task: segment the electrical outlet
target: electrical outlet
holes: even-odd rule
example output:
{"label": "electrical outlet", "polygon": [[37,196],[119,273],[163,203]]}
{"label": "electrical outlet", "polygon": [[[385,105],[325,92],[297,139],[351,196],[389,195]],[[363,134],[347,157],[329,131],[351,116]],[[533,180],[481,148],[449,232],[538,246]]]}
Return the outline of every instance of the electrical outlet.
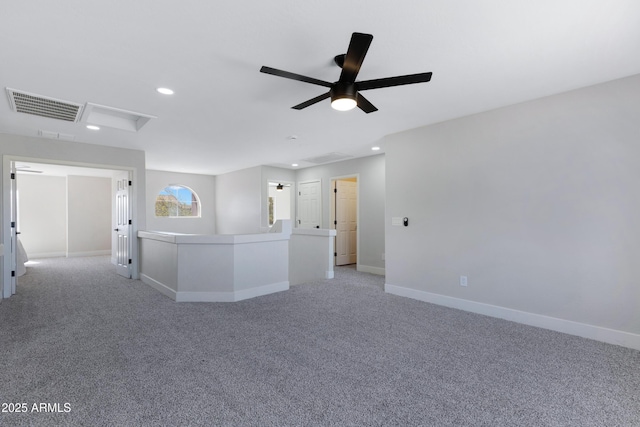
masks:
{"label": "electrical outlet", "polygon": [[465,288],[468,284],[468,280],[467,276],[460,276],[460,286],[465,286]]}

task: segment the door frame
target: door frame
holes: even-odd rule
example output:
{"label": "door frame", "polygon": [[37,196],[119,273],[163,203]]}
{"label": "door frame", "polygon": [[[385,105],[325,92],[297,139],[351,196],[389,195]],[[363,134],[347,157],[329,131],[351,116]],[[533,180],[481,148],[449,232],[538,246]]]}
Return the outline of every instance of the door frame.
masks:
{"label": "door frame", "polygon": [[[356,220],[357,224],[356,233],[356,270],[360,272],[360,193],[360,173],[353,173],[355,174],[339,175],[341,176],[330,177],[330,190],[329,188],[330,207],[333,207],[334,209],[330,209],[330,228],[335,230],[335,196],[334,190],[335,186],[335,181],[355,178],[356,182]],[[334,254],[336,249],[336,237],[334,240]],[[334,267],[336,264],[336,256],[334,256]]]}
{"label": "door frame", "polygon": [[266,202],[266,206],[262,206],[261,209],[264,209],[264,213],[262,216],[262,223],[266,225],[266,229],[264,225],[261,227],[265,230],[267,230],[271,227],[269,224],[268,200],[269,196],[269,184],[274,182],[279,183],[285,185],[289,185],[290,197],[290,206],[289,213],[292,224],[296,223],[297,189],[296,182],[286,179],[287,180],[279,179],[266,179],[266,197],[263,203]]}
{"label": "door frame", "polygon": [[[52,159],[36,158],[4,154],[3,159],[2,194],[1,231],[4,255],[0,267],[0,301],[11,296],[11,275],[13,258],[7,251],[11,244],[11,185],[10,166],[12,162],[40,163],[56,165],[81,167],[86,168],[115,170],[127,172],[129,177],[133,184],[130,190],[131,202],[129,206],[129,211],[132,219],[130,253],[132,260],[131,274],[133,279],[137,279],[139,275],[139,262],[137,246],[138,215],[136,202],[140,194],[136,180],[137,168],[130,168],[114,165],[67,161]],[[112,207],[112,226],[114,213]]]}

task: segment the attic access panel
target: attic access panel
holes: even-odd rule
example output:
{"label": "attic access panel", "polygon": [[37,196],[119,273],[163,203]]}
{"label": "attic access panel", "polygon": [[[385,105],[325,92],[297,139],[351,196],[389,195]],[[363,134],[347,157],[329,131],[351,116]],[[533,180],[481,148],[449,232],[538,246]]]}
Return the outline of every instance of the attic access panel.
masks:
{"label": "attic access panel", "polygon": [[91,124],[135,132],[141,129],[149,120],[157,118],[156,116],[144,114],[106,106],[91,103],[87,103],[82,116],[82,121]]}
{"label": "attic access panel", "polygon": [[303,161],[315,164],[322,164],[326,163],[339,161],[347,159],[353,157],[350,155],[337,152],[332,152],[327,154],[319,156],[312,158],[303,159]]}

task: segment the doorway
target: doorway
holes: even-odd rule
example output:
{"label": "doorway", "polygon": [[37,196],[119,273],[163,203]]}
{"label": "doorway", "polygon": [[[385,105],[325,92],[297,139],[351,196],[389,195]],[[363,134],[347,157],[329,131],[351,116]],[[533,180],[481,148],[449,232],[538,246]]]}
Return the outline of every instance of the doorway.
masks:
{"label": "doorway", "polygon": [[335,265],[338,266],[357,264],[358,256],[358,176],[350,176],[332,179],[331,184],[332,191],[331,204],[331,223],[336,231],[335,244]]}
{"label": "doorway", "polygon": [[[15,285],[18,279],[18,253],[17,234],[21,233],[29,256],[29,246],[33,250],[34,258],[111,255],[112,262],[119,249],[122,253],[123,246],[114,246],[112,235],[118,212],[131,219],[131,206],[119,210],[115,199],[115,184],[119,179],[129,183],[132,171],[101,168],[97,165],[54,163],[38,159],[15,158],[6,160],[13,173],[5,177],[5,185],[9,180],[11,191],[5,194],[4,198],[16,212],[8,222],[6,216],[2,227],[11,231],[4,236],[9,237],[10,245],[4,264],[2,297],[7,298],[16,292]],[[123,275],[131,277],[132,266],[129,260],[130,244],[127,244],[126,275],[123,268],[118,271]],[[130,230],[132,225],[128,218],[125,227]],[[91,227],[94,223],[103,224],[97,228]],[[18,192],[23,196],[18,199]]]}
{"label": "doorway", "polygon": [[268,180],[268,187],[267,208],[268,216],[268,224],[270,228],[278,220],[289,220],[293,218],[294,210],[294,204],[292,203],[293,183],[291,182],[279,180]]}

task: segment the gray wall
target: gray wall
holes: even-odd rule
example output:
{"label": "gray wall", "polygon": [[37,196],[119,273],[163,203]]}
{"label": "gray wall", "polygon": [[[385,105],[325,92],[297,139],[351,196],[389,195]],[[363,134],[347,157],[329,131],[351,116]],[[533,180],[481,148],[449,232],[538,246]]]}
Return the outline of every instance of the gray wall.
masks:
{"label": "gray wall", "polygon": [[20,238],[30,258],[69,256],[90,256],[111,253],[113,228],[112,220],[114,199],[111,178],[72,175],[66,176],[55,176],[19,173],[17,178],[19,198],[19,224],[21,233]]}
{"label": "gray wall", "polygon": [[[146,175],[147,190],[146,194],[147,230],[162,231],[191,234],[216,234],[215,222],[216,218],[215,183],[216,178],[212,176],[161,171],[147,170]],[[159,193],[170,184],[182,185],[188,187],[198,195],[201,205],[201,217],[169,218],[155,217],[155,202]]]}
{"label": "gray wall", "polygon": [[[640,290],[637,265],[640,254],[640,226],[638,220],[640,209],[640,75],[397,134],[386,137],[386,208],[387,284],[416,291],[415,295],[435,294],[640,335]],[[391,226],[391,217],[410,218],[410,227]],[[468,276],[468,287],[459,286],[460,275]]]}
{"label": "gray wall", "polygon": [[17,179],[19,202],[19,214],[18,223],[21,234],[20,239],[27,253],[30,258],[45,257],[65,256],[67,249],[67,178],[60,176],[45,176],[34,174],[18,173]]}
{"label": "gray wall", "polygon": [[215,185],[216,220],[216,234],[246,234],[259,233],[261,229],[261,184],[262,180],[261,167],[254,167],[216,176]]}
{"label": "gray wall", "polygon": [[291,170],[267,166],[258,166],[216,176],[216,229],[218,234],[248,234],[264,232],[268,231],[268,181],[295,182],[295,171]]}
{"label": "gray wall", "polygon": [[71,175],[67,176],[67,199],[68,203],[67,216],[68,225],[67,256],[79,256],[96,255],[104,253],[111,254],[112,222],[112,178],[76,176]]}
{"label": "gray wall", "polygon": [[[297,170],[293,170],[266,166],[251,168],[216,176],[216,233],[221,234],[243,234],[265,232],[268,228],[268,219],[267,202],[269,181],[279,181],[297,183],[303,181],[320,179],[322,183],[322,214],[323,228],[330,228],[330,199],[331,193],[330,184],[332,178],[359,175],[359,267],[364,270],[384,274],[385,263],[382,258],[384,251],[385,161],[384,155],[377,155]],[[292,203],[296,203],[295,190],[294,186]]]}
{"label": "gray wall", "polygon": [[299,170],[296,177],[297,182],[320,179],[322,188],[322,228],[330,228],[330,215],[331,179],[346,176],[358,175],[359,240],[358,255],[358,267],[363,270],[384,274],[385,262],[381,257],[385,251],[384,228],[385,196],[385,155],[375,155],[367,157],[333,163]]}

